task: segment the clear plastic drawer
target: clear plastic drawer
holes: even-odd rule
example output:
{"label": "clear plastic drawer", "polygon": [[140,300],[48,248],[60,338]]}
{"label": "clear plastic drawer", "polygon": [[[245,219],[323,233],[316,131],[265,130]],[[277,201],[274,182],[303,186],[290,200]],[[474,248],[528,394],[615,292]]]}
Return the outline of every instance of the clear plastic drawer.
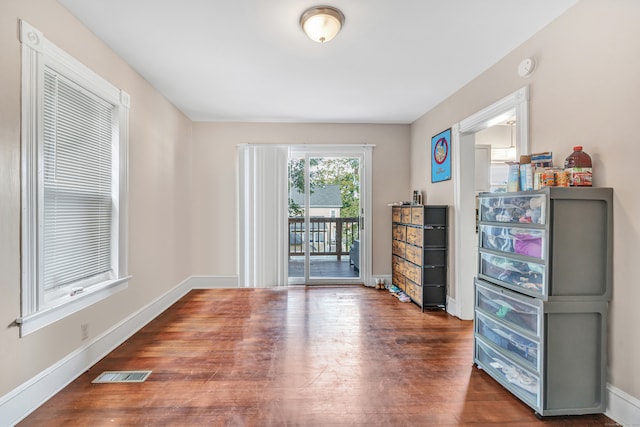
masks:
{"label": "clear plastic drawer", "polygon": [[531,333],[533,336],[541,337],[540,324],[540,319],[542,314],[542,310],[540,306],[526,303],[527,300],[538,301],[530,297],[520,295],[511,297],[509,292],[503,289],[495,291],[476,281],[476,307],[479,308],[506,323]]}
{"label": "clear plastic drawer", "polygon": [[501,348],[506,352],[522,359],[532,364],[536,371],[540,370],[539,359],[539,345],[536,341],[532,340],[517,332],[493,320],[476,311],[476,320],[475,325],[477,333]]}
{"label": "clear plastic drawer", "polygon": [[494,350],[480,339],[476,337],[476,355],[479,365],[489,373],[497,380],[519,397],[533,407],[538,408],[540,400],[540,382],[538,376],[532,373],[518,364]]}
{"label": "clear plastic drawer", "polygon": [[540,259],[544,259],[545,251],[545,230],[541,229],[534,229],[510,226],[479,225],[480,243],[480,247],[503,252],[529,256]]}
{"label": "clear plastic drawer", "polygon": [[480,221],[484,221],[514,223],[521,223],[546,224],[546,196],[543,194],[518,194],[520,195],[488,196],[482,196],[479,200],[479,207]]}
{"label": "clear plastic drawer", "polygon": [[479,266],[480,274],[487,277],[517,288],[524,289],[531,293],[545,297],[545,265],[537,263],[517,260],[506,257],[485,253],[480,253],[480,264]]}

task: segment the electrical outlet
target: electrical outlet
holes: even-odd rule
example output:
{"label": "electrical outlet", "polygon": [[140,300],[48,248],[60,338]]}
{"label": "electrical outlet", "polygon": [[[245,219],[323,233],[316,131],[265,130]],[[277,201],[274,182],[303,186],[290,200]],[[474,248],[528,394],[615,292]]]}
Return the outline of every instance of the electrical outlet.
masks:
{"label": "electrical outlet", "polygon": [[89,325],[85,323],[80,325],[81,331],[81,340],[83,341],[89,338]]}

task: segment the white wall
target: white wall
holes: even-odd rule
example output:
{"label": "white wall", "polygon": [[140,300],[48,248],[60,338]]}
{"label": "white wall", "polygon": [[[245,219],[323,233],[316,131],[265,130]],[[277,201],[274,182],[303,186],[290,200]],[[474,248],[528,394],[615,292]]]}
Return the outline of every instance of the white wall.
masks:
{"label": "white wall", "polygon": [[[475,136],[475,144],[485,144],[492,145],[492,148],[510,147],[511,141],[511,134],[512,130],[510,126],[500,125],[491,127],[476,133]],[[515,147],[515,131],[513,132],[514,142]]]}
{"label": "white wall", "polygon": [[[640,398],[640,309],[640,288],[635,263],[640,257],[640,200],[635,173],[638,167],[635,163],[640,157],[640,146],[636,127],[640,94],[640,3],[634,0],[581,0],[577,5],[448,99],[413,124],[411,149],[412,157],[411,187],[427,190],[431,202],[453,204],[453,182],[430,184],[430,164],[417,160],[428,158],[427,142],[434,135],[525,85],[530,85],[530,139],[532,152],[553,151],[555,164],[560,165],[575,145],[583,145],[585,151],[591,155],[594,163],[594,185],[614,187],[614,285],[609,317],[609,383],[636,398]],[[539,62],[535,73],[528,79],[519,78],[516,71],[519,62],[530,55]]]}
{"label": "white wall", "polygon": [[[82,346],[79,324],[88,323],[90,339],[96,337],[182,281],[190,274],[191,228],[188,214],[191,202],[189,186],[191,122],[54,0],[1,0],[0,6],[0,130],[0,273],[0,397]],[[129,249],[130,272],[134,277],[127,290],[23,338],[19,338],[19,328],[9,326],[20,314],[20,64],[19,19],[23,19],[44,33],[46,37],[116,86],[131,94],[130,127],[130,174]]]}
{"label": "white wall", "polygon": [[235,275],[238,269],[237,246],[237,145],[245,143],[319,144],[375,144],[373,151],[373,179],[372,222],[373,274],[391,274],[391,210],[387,203],[410,198],[408,165],[409,159],[409,125],[288,124],[268,123],[207,123],[194,123],[193,138],[193,179],[194,205],[192,221],[193,229],[198,231],[193,234],[193,275]]}

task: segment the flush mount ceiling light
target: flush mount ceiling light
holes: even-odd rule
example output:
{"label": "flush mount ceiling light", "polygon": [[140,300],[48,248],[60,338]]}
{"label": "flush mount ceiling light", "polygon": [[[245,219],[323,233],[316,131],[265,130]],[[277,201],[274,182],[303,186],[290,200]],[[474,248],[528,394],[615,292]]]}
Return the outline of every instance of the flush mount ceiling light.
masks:
{"label": "flush mount ceiling light", "polygon": [[336,36],[344,23],[345,17],[341,11],[331,6],[316,6],[305,11],[300,18],[300,25],[309,38],[317,42],[322,43],[328,42]]}

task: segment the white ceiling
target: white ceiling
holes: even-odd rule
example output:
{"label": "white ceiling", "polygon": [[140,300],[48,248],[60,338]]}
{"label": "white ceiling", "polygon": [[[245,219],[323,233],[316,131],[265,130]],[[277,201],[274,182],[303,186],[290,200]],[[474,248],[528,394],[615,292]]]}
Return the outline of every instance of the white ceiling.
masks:
{"label": "white ceiling", "polygon": [[57,0],[62,4],[193,121],[377,123],[411,123],[469,82],[574,4],[578,0],[329,0],[329,4],[341,9],[346,16],[345,26],[335,39],[323,45],[309,40],[299,26],[299,17],[309,7],[321,4],[310,0]]}

